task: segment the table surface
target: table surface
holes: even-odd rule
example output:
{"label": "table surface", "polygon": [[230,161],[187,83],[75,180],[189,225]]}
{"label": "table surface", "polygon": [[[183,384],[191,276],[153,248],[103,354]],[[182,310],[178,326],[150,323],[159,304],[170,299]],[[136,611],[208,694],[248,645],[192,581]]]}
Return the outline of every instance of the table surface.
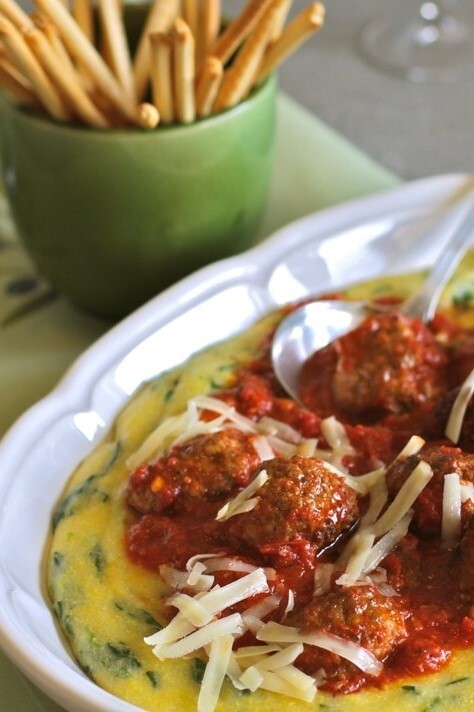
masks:
{"label": "table surface", "polygon": [[[360,0],[326,0],[327,14],[324,28],[285,62],[280,71],[281,86],[289,94],[383,165],[406,180],[446,172],[474,172],[474,146],[472,122],[474,111],[474,65],[471,80],[458,83],[413,83],[381,71],[367,63],[359,49],[359,32],[375,14],[395,8],[406,13],[419,5],[416,0]],[[458,8],[472,23],[474,40],[474,0],[445,0]],[[296,0],[295,9],[308,5],[307,0]]]}

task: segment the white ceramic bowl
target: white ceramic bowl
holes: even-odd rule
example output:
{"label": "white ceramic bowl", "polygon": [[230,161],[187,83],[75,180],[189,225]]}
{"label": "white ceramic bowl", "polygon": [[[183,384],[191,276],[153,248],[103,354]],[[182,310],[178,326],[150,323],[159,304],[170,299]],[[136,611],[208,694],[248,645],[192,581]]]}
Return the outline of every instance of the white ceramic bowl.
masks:
{"label": "white ceramic bowl", "polygon": [[163,293],[114,328],[81,356],[55,390],[28,411],[7,434],[0,447],[0,645],[19,668],[54,700],[71,712],[124,712],[138,709],[100,689],[83,674],[72,658],[57,629],[43,589],[41,565],[52,509],[71,471],[105,434],[116,414],[140,383],[187,359],[191,353],[240,331],[273,306],[385,273],[393,274],[432,265],[457,217],[439,222],[444,210],[472,180],[471,176],[449,175],[424,180],[327,210],[293,223],[256,248],[240,256],[207,267]]}

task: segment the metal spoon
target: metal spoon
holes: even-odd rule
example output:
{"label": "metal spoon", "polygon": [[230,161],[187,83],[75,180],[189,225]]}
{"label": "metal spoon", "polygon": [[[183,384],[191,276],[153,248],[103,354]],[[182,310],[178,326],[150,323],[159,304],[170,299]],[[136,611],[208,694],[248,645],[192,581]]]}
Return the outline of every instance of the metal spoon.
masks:
{"label": "metal spoon", "polygon": [[[388,308],[366,301],[354,301],[322,300],[309,303],[291,312],[280,324],[275,333],[272,344],[272,361],[275,374],[286,392],[299,403],[298,386],[299,376],[304,362],[316,351],[326,346],[334,340],[354,329],[370,314]],[[454,233],[419,291],[405,302],[397,306],[396,310],[410,317],[419,317],[426,323],[434,317],[441,292],[461,260],[470,244],[474,231],[474,204],[472,202],[464,218]]]}

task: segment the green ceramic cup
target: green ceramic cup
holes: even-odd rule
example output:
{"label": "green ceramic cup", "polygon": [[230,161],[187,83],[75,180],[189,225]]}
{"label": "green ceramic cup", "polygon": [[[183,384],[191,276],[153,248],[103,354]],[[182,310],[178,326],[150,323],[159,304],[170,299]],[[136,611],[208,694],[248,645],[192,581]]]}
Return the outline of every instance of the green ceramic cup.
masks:
{"label": "green ceramic cup", "polygon": [[272,163],[275,127],[275,80],[272,78],[234,109],[190,125],[156,129],[149,132],[137,130],[101,131],[58,124],[15,107],[4,98],[1,102],[1,148],[4,179],[20,237],[38,269],[57,290],[82,309],[100,316],[115,318],[123,316],[168,286],[201,266],[244,250],[253,243],[265,200]]}

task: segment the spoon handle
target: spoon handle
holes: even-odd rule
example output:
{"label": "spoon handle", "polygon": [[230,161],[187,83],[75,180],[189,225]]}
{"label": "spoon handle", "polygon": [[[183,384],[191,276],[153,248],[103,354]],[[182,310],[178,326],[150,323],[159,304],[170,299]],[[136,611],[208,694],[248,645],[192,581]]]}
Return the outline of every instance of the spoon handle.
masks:
{"label": "spoon handle", "polygon": [[451,239],[437,260],[436,264],[428,276],[420,290],[411,298],[406,301],[400,310],[409,317],[420,317],[424,322],[428,322],[434,317],[442,291],[463,257],[472,240],[474,233],[474,203],[471,198],[467,212],[460,225],[456,229],[456,233]]}

